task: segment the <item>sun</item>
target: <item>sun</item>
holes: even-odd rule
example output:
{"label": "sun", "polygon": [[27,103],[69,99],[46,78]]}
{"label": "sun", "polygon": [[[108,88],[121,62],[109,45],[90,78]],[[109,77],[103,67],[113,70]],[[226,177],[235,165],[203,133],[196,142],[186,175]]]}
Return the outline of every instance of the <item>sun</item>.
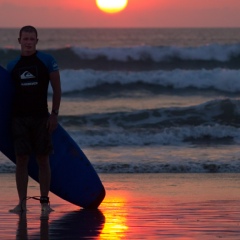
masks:
{"label": "sun", "polygon": [[121,11],[125,9],[128,3],[128,0],[96,0],[96,4],[100,10],[101,10],[107,13],[113,14]]}

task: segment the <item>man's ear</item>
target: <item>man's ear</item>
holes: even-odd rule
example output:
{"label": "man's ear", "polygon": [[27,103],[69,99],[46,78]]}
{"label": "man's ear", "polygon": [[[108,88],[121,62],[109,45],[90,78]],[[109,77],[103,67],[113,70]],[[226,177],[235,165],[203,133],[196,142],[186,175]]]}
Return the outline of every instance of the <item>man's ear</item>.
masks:
{"label": "man's ear", "polygon": [[18,38],[18,42],[20,43],[20,38]]}

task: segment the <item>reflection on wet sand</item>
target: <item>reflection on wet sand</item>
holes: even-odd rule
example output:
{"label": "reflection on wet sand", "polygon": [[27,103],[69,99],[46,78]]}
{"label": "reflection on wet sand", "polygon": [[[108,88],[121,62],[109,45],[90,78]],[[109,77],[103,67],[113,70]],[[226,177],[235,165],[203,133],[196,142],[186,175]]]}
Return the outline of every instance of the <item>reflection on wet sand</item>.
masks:
{"label": "reflection on wet sand", "polygon": [[18,226],[16,234],[16,240],[23,240],[23,239],[27,240],[28,238],[27,223],[27,219],[26,212],[22,212],[24,213],[19,213],[19,217]]}
{"label": "reflection on wet sand", "polygon": [[107,239],[114,239],[116,240],[125,238],[125,234],[128,229],[127,222],[126,201],[127,200],[123,197],[117,196],[108,197],[107,201],[104,201],[102,205],[103,205],[105,210],[104,213],[106,219],[103,230],[102,231],[100,235],[100,239],[102,240]]}
{"label": "reflection on wet sand", "polygon": [[81,210],[72,212],[55,221],[51,222],[49,230],[49,234],[51,237],[51,239],[81,239],[87,237],[98,237],[101,232],[103,228],[105,222],[105,218],[101,211],[97,209],[83,209]]}
{"label": "reflection on wet sand", "polygon": [[[52,239],[50,240],[59,239],[80,239],[88,237],[93,238],[99,236],[103,228],[105,222],[105,218],[100,210],[93,210],[81,209],[81,210],[68,213],[58,219],[49,222],[49,220],[46,216],[44,217],[41,216],[38,221],[27,221],[27,214],[19,214],[19,218],[18,227],[16,235],[16,240],[25,240],[32,239],[30,240],[38,239],[45,240]],[[33,233],[29,233],[31,228],[37,229],[36,225],[40,223],[40,231]]]}

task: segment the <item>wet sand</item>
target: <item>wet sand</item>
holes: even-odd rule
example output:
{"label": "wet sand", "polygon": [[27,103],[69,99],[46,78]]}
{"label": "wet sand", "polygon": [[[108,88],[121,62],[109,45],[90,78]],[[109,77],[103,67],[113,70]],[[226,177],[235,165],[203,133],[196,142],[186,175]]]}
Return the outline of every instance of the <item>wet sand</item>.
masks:
{"label": "wet sand", "polygon": [[[71,239],[75,240],[80,239],[179,239],[183,240],[206,239],[239,239],[240,233],[240,174],[99,174],[107,191],[106,198],[97,210],[84,210],[61,199],[50,193],[51,206],[55,211],[48,216],[41,215],[39,202],[32,199],[28,200],[28,213],[20,215],[7,212],[17,204],[17,195],[15,185],[14,174],[0,174],[0,181],[1,190],[0,199],[0,239],[8,240],[13,239],[40,239],[44,240],[51,239]],[[28,196],[39,196],[38,184],[30,179]]]}

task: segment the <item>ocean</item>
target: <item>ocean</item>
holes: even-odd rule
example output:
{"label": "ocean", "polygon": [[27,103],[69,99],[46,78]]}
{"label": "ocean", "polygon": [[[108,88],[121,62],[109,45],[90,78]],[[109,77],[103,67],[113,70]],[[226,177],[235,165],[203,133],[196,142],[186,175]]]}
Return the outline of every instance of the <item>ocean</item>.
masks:
{"label": "ocean", "polygon": [[[238,98],[240,91],[240,28],[194,29],[190,28],[182,29],[142,29],[39,29],[39,38],[38,49],[52,54],[56,59],[60,68],[63,95],[60,111],[59,122],[69,133],[85,153],[98,173],[214,173],[240,173],[240,103]],[[0,64],[5,67],[7,62],[19,54],[18,29],[0,29]],[[0,173],[10,173],[15,171],[15,166],[4,156],[0,154]],[[49,101],[52,93],[49,88]]]}

